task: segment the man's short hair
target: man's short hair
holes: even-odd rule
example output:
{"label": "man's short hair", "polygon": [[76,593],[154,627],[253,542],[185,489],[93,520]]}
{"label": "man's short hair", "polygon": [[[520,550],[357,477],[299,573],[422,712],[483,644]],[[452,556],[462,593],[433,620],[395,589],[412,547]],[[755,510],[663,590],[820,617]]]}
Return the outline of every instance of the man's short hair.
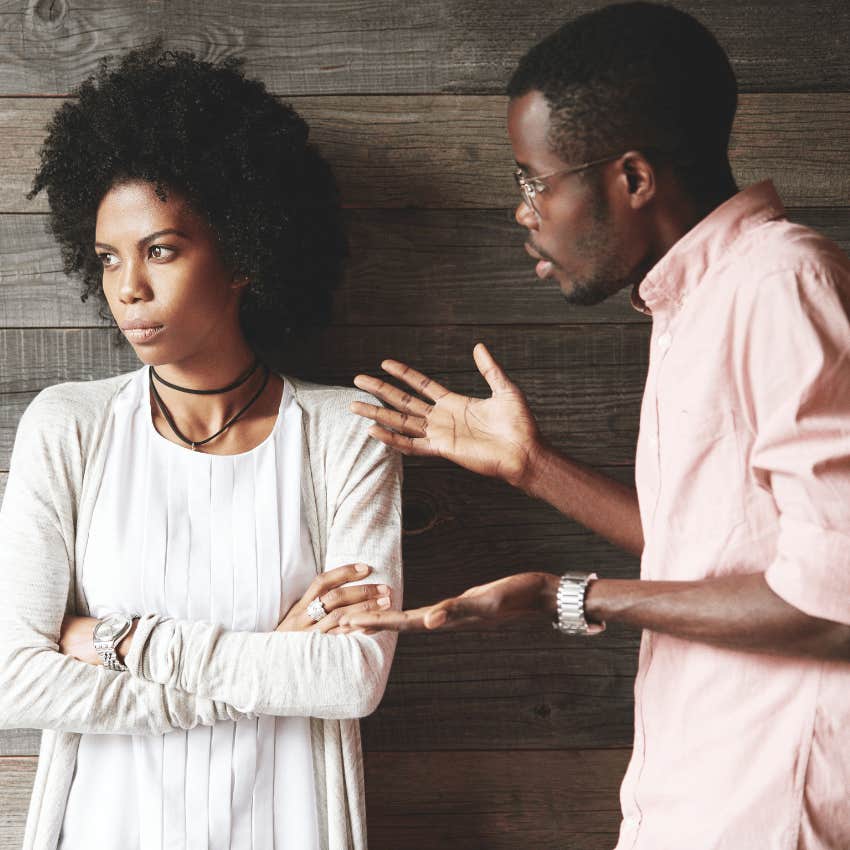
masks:
{"label": "man's short hair", "polygon": [[686,190],[696,197],[710,195],[718,180],[729,176],[728,157],[729,138],[737,104],[737,82],[728,58],[712,34],[693,17],[670,6],[644,2],[611,5],[574,19],[530,49],[521,59],[507,86],[511,99],[539,89],[551,109],[551,147],[568,163],[578,163],[635,149],[643,152],[652,161],[669,161]]}

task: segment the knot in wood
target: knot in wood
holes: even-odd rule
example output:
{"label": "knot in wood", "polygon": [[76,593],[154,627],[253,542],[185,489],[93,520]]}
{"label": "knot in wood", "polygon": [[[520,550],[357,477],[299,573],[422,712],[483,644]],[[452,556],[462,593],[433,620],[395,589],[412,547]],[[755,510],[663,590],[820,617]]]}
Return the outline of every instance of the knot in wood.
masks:
{"label": "knot in wood", "polygon": [[407,536],[417,535],[428,531],[436,526],[439,521],[439,511],[436,501],[429,493],[419,490],[404,493],[403,512],[403,533]]}
{"label": "knot in wood", "polygon": [[37,0],[33,9],[34,18],[39,22],[52,26],[56,25],[67,15],[68,7],[66,0]]}

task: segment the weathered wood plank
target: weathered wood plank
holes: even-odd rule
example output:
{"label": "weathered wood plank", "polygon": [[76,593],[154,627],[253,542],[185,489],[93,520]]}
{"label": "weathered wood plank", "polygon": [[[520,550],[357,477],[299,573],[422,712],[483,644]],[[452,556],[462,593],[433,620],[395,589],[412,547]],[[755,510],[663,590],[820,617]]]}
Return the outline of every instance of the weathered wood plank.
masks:
{"label": "weathered wood plank", "polygon": [[33,757],[9,757],[0,759],[0,848],[18,848],[22,845],[27,811],[35,777],[37,759]]}
{"label": "weathered wood plank", "polygon": [[[636,661],[637,633],[613,627],[593,642],[565,639],[540,622],[497,632],[402,636],[385,698],[377,714],[363,723],[366,745],[372,750],[395,749],[427,750],[461,748],[491,749],[497,741],[523,748],[629,745],[632,733],[632,683]],[[638,575],[637,560],[594,538],[547,506],[528,499],[510,488],[451,467],[407,469],[404,488],[405,540],[405,606],[422,605],[512,572],[530,569],[564,570],[568,564],[590,564],[603,576],[632,578]],[[22,739],[0,737],[0,752],[33,753],[36,733],[26,733]],[[629,480],[630,470],[613,470],[618,480]]]}
{"label": "weathered wood plank", "polygon": [[[262,77],[273,91],[286,94],[398,92],[501,92],[519,57],[535,42],[577,14],[604,4],[604,0],[564,1],[532,0],[523,6],[522,27],[517,29],[516,5],[506,0],[468,0],[446,4],[437,0],[425,0],[414,5],[350,0],[305,4],[288,0],[260,3],[245,0],[222,6],[188,0],[167,3],[167,16],[156,14],[162,2],[145,6],[101,1],[81,5],[64,2],[4,4],[0,46],[4,59],[0,83],[0,94],[63,94],[93,71],[102,55],[115,55],[157,34],[165,34],[167,47],[193,49],[210,62],[231,54],[246,56],[249,73]],[[740,3],[684,0],[676,5],[703,20],[727,50],[743,91],[849,90],[848,34],[850,22],[846,4],[837,0],[783,2],[779,15],[775,3],[759,0]],[[817,62],[813,60],[812,45],[818,45]]]}
{"label": "weathered wood plank", "polygon": [[365,762],[369,844],[373,850],[482,850],[514,850],[527,847],[537,850],[609,850],[615,844],[620,822],[618,789],[630,755],[629,749],[556,751],[545,753],[511,752],[369,753]]}
{"label": "weathered wood plank", "polygon": [[[631,746],[633,731],[633,685],[637,655],[637,636],[614,629],[590,643],[557,635],[546,622],[533,627],[516,627],[493,632],[401,636],[387,689],[378,711],[361,722],[365,748],[370,751],[434,751],[464,749],[485,751],[504,748],[547,750],[554,748]],[[37,753],[39,732],[31,730],[6,730],[0,740],[4,752],[12,754]]]}
{"label": "weathered wood plank", "polygon": [[633,691],[637,652],[636,641],[626,646],[622,639],[613,646],[601,641],[593,647],[562,639],[557,647],[551,647],[549,634],[558,637],[546,622],[535,631],[517,633],[518,650],[510,647],[510,631],[464,635],[463,651],[454,653],[433,639],[435,635],[402,636],[385,696],[377,713],[363,721],[364,740],[369,751],[474,749],[485,751],[501,747],[542,750],[555,748],[631,746],[633,731]]}
{"label": "weathered wood plank", "polygon": [[[522,389],[548,437],[581,460],[598,465],[628,465],[632,463],[646,363],[645,326],[598,326],[577,326],[575,338],[560,329],[537,333],[526,341],[524,328],[490,328],[484,335]],[[45,386],[68,380],[96,379],[137,367],[131,351],[114,347],[110,331],[103,329],[63,330],[0,330],[0,360],[4,365],[0,386],[5,394],[0,400],[0,468],[5,470],[19,417],[36,392]],[[384,329],[370,340],[368,351],[359,348],[363,340],[349,329],[350,350],[360,350],[359,355],[347,354],[344,337],[340,344],[341,357],[351,358],[344,366],[311,370],[311,376],[347,384],[357,367],[377,364],[386,353],[412,358],[458,392],[483,395],[486,387],[480,375],[472,369],[470,353],[479,329],[458,328],[450,345],[438,346],[438,360],[416,355],[427,348],[411,348],[411,341],[430,339],[430,334],[415,334],[406,329]],[[452,339],[453,333],[434,328],[434,339]],[[541,359],[546,350],[559,355]],[[514,337],[519,342],[499,344]],[[517,358],[504,354],[515,349]]]}
{"label": "weathered wood plank", "polygon": [[[608,850],[614,843],[619,826],[618,788],[630,755],[628,748],[535,752],[391,752],[367,754],[365,763],[369,842],[373,850],[427,850],[450,847],[454,850],[515,850],[520,847],[561,850],[566,835],[582,850]],[[32,757],[0,758],[0,848],[20,847],[27,809],[35,775],[36,759]]]}
{"label": "weathered wood plank", "polygon": [[[593,322],[646,322],[646,317],[631,308],[626,292],[590,309],[567,305],[555,283],[536,280],[532,263],[522,248],[526,232],[515,223],[511,210],[349,210],[348,217],[352,251],[346,278],[336,296],[335,325],[342,325],[549,324]],[[81,303],[78,286],[63,275],[59,250],[46,228],[46,215],[0,215],[0,327],[80,327],[106,324],[98,317],[94,299]],[[850,215],[845,208],[790,209],[789,217],[823,232],[850,253]]]}
{"label": "weathered wood plank", "polygon": [[39,749],[41,734],[41,730],[1,729],[0,734],[0,757],[24,755],[36,755]]}
{"label": "weathered wood plank", "polygon": [[[422,96],[306,97],[291,100],[313,127],[313,136],[335,167],[345,204],[356,207],[503,208],[516,203],[516,188],[511,177],[512,157],[505,130],[505,98],[501,96]],[[741,98],[730,150],[737,179],[743,184],[771,177],[788,206],[845,206],[850,195],[850,174],[845,166],[850,139],[850,93],[820,94],[782,94],[750,94]],[[0,101],[0,137],[5,138],[12,154],[0,160],[0,212],[37,212],[47,209],[44,196],[27,203],[24,195],[30,184],[46,122],[62,100],[50,98],[11,98]]]}
{"label": "weathered wood plank", "polygon": [[[568,324],[539,326],[478,324],[469,326],[413,327],[384,326],[376,329],[344,327],[333,328],[292,354],[281,353],[274,364],[289,373],[348,383],[359,370],[380,374],[380,362],[386,355],[406,359],[424,371],[436,373],[451,384],[453,376],[476,375],[475,384],[482,395],[487,385],[476,371],[471,353],[475,342],[484,339],[509,373],[537,369],[545,372],[569,366],[575,371],[632,364],[647,365],[649,325]],[[0,374],[0,394],[34,392],[59,381],[99,379],[142,365],[127,342],[117,343],[113,330],[105,328],[0,328],[0,361],[5,366]]]}

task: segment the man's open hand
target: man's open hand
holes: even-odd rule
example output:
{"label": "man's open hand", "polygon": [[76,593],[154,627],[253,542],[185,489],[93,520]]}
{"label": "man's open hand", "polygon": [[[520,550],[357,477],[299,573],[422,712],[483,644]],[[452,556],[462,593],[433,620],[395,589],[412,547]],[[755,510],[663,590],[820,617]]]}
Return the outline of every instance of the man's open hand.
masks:
{"label": "man's open hand", "polygon": [[428,399],[429,403],[380,379],[358,374],[354,381],[356,386],[372,394],[393,408],[389,409],[361,402],[352,402],[351,411],[377,423],[368,430],[371,436],[407,455],[440,456],[477,473],[500,478],[515,486],[525,487],[531,466],[531,459],[539,447],[539,431],[523,394],[507,376],[483,344],[479,343],[473,353],[476,365],[492,391],[491,398],[479,399],[457,394],[403,363],[386,359],[381,365],[385,371]]}
{"label": "man's open hand", "polygon": [[509,576],[487,584],[471,588],[459,596],[447,599],[433,605],[411,610],[361,613],[353,613],[342,618],[340,624],[341,630],[363,630],[369,632],[384,630],[397,631],[415,631],[494,628],[505,622],[526,617],[554,618],[558,576],[546,573],[529,572]]}

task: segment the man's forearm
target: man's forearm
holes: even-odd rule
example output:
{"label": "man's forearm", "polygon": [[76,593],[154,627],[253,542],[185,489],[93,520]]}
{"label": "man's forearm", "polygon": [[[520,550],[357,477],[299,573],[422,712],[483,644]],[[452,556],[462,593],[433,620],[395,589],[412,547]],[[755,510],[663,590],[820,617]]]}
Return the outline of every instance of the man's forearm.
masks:
{"label": "man's forearm", "polygon": [[562,455],[547,445],[542,445],[529,454],[529,468],[521,488],[533,497],[544,500],[561,512],[618,546],[639,557],[643,549],[644,542],[636,492],[634,488],[620,483]]}
{"label": "man's forearm", "polygon": [[[762,574],[748,574],[693,581],[672,582],[600,579],[589,584],[585,602],[586,617],[595,622],[618,622],[691,640],[740,650],[792,656],[803,656],[834,660],[850,661],[850,626],[810,616],[789,604],[771,590]],[[545,601],[548,615],[555,615],[554,597],[558,576],[548,580]]]}

